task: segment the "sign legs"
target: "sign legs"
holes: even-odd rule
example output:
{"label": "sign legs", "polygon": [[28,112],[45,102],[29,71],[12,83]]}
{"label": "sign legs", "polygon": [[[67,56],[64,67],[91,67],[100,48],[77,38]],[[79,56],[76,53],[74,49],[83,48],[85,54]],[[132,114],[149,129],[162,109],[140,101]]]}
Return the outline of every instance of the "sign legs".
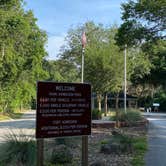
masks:
{"label": "sign legs", "polygon": [[88,166],[88,136],[82,136],[82,166]]}
{"label": "sign legs", "polygon": [[44,139],[37,139],[37,166],[44,166]]}

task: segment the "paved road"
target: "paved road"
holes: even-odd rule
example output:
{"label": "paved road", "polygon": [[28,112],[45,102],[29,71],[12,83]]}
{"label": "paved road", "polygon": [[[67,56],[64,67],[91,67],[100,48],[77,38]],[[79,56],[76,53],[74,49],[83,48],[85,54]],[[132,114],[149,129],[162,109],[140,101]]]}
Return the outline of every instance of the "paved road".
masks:
{"label": "paved road", "polygon": [[166,166],[166,116],[154,114],[148,117],[149,122],[148,137],[148,151],[145,156],[145,158],[146,166]]}
{"label": "paved road", "polygon": [[24,134],[25,133],[30,136],[34,137],[34,135],[35,129],[34,131],[35,125],[35,111],[30,111],[28,112],[27,112],[23,115],[21,119],[15,120],[11,120],[1,121],[0,124],[0,142],[3,142],[5,139],[5,135],[7,135],[9,133],[20,133],[20,132]]}

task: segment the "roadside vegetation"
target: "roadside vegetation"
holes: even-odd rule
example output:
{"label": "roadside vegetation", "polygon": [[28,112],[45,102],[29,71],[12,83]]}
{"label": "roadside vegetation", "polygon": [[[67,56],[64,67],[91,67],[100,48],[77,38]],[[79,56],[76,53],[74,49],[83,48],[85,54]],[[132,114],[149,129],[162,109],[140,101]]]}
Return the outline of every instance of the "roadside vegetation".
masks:
{"label": "roadside vegetation", "polygon": [[110,116],[110,120],[112,120],[117,121],[124,122],[130,126],[131,126],[141,121],[145,120],[143,116],[142,116],[140,111],[135,109],[127,109],[126,112],[123,110],[118,110],[118,114],[116,114],[112,116]]}
{"label": "roadside vegetation", "polygon": [[[90,165],[96,164],[96,163],[104,165],[105,164],[117,164],[115,165],[126,163],[126,166],[144,166],[144,156],[147,149],[146,126],[142,125],[143,126],[132,126],[116,129],[118,128],[111,128],[107,129],[103,128],[98,129],[92,128],[92,136],[89,136],[89,161]],[[28,136],[23,132],[21,131],[16,134],[12,132],[8,135],[5,136],[5,142],[0,144],[0,166],[10,166],[12,162],[13,166],[21,165],[30,166],[35,166],[36,162],[36,142],[34,138]],[[76,166],[81,165],[81,137],[66,137],[68,138],[45,139],[44,148],[44,152],[45,166]]]}
{"label": "roadside vegetation", "polygon": [[148,149],[147,144],[147,138],[145,137],[139,137],[141,138],[137,138],[133,139],[133,143],[134,153],[133,157],[131,161],[132,166],[144,166],[145,164],[144,158],[145,154]]}
{"label": "roadside vegetation", "polygon": [[7,135],[4,136],[5,142],[0,144],[0,165],[3,166],[16,166],[20,165],[29,166],[35,166],[36,164],[36,144],[34,140],[21,131],[18,133],[17,134],[12,132]]}
{"label": "roadside vegetation", "polygon": [[0,113],[0,121],[13,119],[17,119],[21,118],[24,113],[25,112],[28,110],[21,110],[23,111],[18,110],[20,111],[15,111],[11,112],[11,111],[3,113]]}

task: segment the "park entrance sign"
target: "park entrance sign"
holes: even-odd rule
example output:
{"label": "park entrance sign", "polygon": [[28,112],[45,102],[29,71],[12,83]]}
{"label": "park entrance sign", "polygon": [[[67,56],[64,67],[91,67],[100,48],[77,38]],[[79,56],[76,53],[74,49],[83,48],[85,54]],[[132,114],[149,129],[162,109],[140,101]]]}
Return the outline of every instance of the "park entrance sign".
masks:
{"label": "park entrance sign", "polygon": [[65,83],[45,82],[37,82],[37,106],[36,129],[36,138],[46,138],[59,137],[72,136],[91,135],[91,87],[89,84],[75,83]]}

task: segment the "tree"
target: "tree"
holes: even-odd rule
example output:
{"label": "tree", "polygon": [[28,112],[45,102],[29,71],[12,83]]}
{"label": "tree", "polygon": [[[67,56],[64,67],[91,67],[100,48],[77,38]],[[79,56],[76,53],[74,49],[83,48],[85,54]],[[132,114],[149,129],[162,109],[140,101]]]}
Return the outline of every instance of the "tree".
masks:
{"label": "tree", "polygon": [[[166,0],[160,0],[157,1],[153,0],[150,1],[146,0],[139,0],[135,1],[131,0],[129,2],[122,4],[122,9],[123,11],[122,15],[123,23],[120,27],[116,36],[117,45],[118,44],[122,49],[126,43],[129,48],[137,47],[141,52],[141,57],[139,56],[140,59],[144,65],[143,68],[140,62],[139,65],[135,67],[131,75],[131,80],[135,87],[139,95],[148,95],[152,98],[161,86],[164,90],[166,87],[166,62],[165,58],[166,52],[166,38],[165,34],[166,30]],[[141,58],[142,56],[146,61]]]}
{"label": "tree", "polygon": [[0,104],[3,111],[10,111],[16,108],[30,105],[32,98],[35,98],[36,80],[46,77],[46,74],[42,67],[43,59],[46,55],[45,48],[44,50],[44,45],[47,39],[46,35],[44,31],[40,30],[36,23],[36,19],[31,11],[24,11],[23,6],[23,0],[10,0],[8,1],[4,0],[0,2],[0,28],[1,32],[0,37],[0,71],[1,69],[0,76]]}
{"label": "tree", "polygon": [[155,41],[159,39],[164,39],[166,38],[165,34],[166,28],[166,1],[164,0],[156,0],[158,1],[152,0],[139,0],[135,1],[131,0],[129,2],[125,3],[122,4],[122,19],[124,22],[120,27],[118,31],[117,38],[117,43],[122,46],[126,44],[129,46],[138,45],[145,42],[146,41],[150,42]]}
{"label": "tree", "polygon": [[107,98],[106,95],[109,92],[119,92],[122,88],[122,83],[123,73],[122,75],[123,59],[122,53],[119,49],[115,44],[114,38],[117,28],[115,27],[108,28],[104,28],[102,24],[96,25],[92,22],[88,22],[81,26],[76,28],[69,31],[67,38],[67,45],[63,47],[63,49],[60,58],[62,60],[68,61],[68,62],[73,64],[73,65],[80,76],[81,56],[81,44],[80,40],[83,29],[85,30],[87,38],[87,45],[85,51],[85,60],[84,81],[92,84],[92,89],[97,95],[98,103],[98,107],[101,111],[101,105],[102,95],[105,94],[105,98]]}

